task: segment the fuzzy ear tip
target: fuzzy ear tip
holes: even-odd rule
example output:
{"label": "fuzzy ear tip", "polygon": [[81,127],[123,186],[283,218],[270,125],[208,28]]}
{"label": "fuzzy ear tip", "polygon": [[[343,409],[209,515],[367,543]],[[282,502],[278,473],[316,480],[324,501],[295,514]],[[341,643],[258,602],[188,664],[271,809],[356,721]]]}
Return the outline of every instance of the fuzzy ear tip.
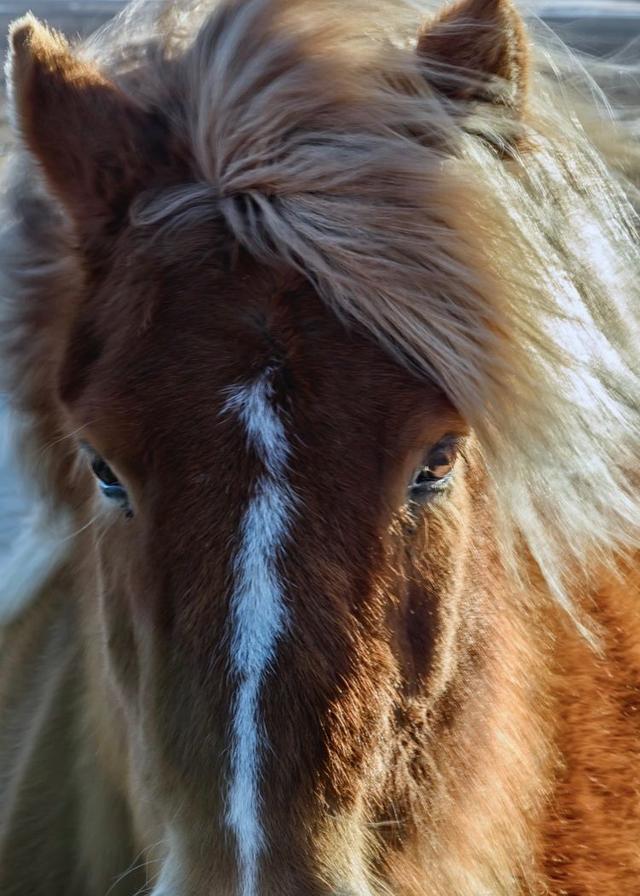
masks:
{"label": "fuzzy ear tip", "polygon": [[511,18],[519,15],[515,0],[466,0],[456,4],[456,8],[463,10],[468,14],[470,19],[496,19]]}
{"label": "fuzzy ear tip", "polygon": [[35,34],[38,29],[42,27],[38,21],[32,13],[27,14],[16,20],[10,25],[9,32],[9,39],[11,48],[14,54],[21,56],[25,51],[30,49]]}
{"label": "fuzzy ear tip", "polygon": [[48,69],[57,67],[59,60],[68,53],[68,44],[64,37],[57,32],[51,30],[30,12],[11,23],[9,30],[9,51],[5,65],[6,80],[10,91],[19,91],[27,84],[35,69],[41,67]]}
{"label": "fuzzy ear tip", "polygon": [[68,49],[68,44],[64,37],[58,32],[50,29],[30,12],[11,23],[9,30],[9,44],[11,51],[10,55],[23,63],[28,58],[45,58],[49,56]]}
{"label": "fuzzy ear tip", "polygon": [[34,46],[34,38],[38,29],[42,27],[33,14],[29,13],[11,23],[9,30],[9,52],[5,61],[5,76],[10,96],[14,97],[14,91],[19,90],[19,86],[25,82],[33,68]]}
{"label": "fuzzy ear tip", "polygon": [[516,10],[516,6],[513,0],[475,0],[471,5],[473,8],[477,9],[479,13],[492,14],[513,14]]}

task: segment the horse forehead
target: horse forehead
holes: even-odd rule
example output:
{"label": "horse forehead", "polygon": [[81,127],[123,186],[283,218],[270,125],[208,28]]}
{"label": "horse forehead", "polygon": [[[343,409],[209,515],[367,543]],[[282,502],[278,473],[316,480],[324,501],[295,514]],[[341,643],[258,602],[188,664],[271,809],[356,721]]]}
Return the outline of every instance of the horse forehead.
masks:
{"label": "horse forehead", "polygon": [[[98,312],[107,350],[92,374],[99,404],[107,406],[110,400],[128,414],[146,416],[151,424],[188,403],[195,418],[205,414],[214,425],[231,389],[254,381],[267,369],[282,398],[285,392],[287,402],[312,405],[315,414],[370,418],[387,402],[392,415],[399,399],[407,414],[418,393],[426,393],[374,340],[338,319],[310,286],[289,274],[277,274],[250,263],[230,273],[201,269],[190,273],[183,265],[170,269],[171,277],[158,276],[155,283],[147,284],[141,296],[121,285],[121,301],[111,300]],[[181,411],[180,418],[184,426],[189,422]]]}
{"label": "horse forehead", "polygon": [[255,394],[243,413],[245,420],[261,416],[258,431],[269,418],[265,408],[275,407],[298,456],[302,442],[324,443],[322,453],[305,452],[308,474],[317,475],[317,468],[326,468],[327,457],[336,471],[379,453],[381,446],[397,453],[406,432],[408,441],[421,441],[421,432],[411,433],[412,422],[442,417],[434,388],[415,379],[363,330],[342,322],[306,280],[288,270],[273,270],[244,255],[228,270],[218,258],[192,261],[175,251],[169,259],[145,251],[143,257],[122,255],[89,311],[96,315],[106,349],[89,374],[77,421],[103,427],[97,447],[114,443],[114,460],[122,449],[136,453],[140,445],[153,452],[173,477],[188,472],[192,479],[226,458],[233,459],[223,477],[255,457],[255,447],[238,414],[230,413],[229,394],[255,384],[267,370],[272,390],[260,406]]}

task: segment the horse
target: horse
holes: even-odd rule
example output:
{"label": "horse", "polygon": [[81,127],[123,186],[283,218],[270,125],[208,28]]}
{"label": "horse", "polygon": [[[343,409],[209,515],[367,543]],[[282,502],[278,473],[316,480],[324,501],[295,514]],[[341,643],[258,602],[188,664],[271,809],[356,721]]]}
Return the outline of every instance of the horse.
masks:
{"label": "horse", "polygon": [[16,146],[4,172],[0,242],[2,372],[21,460],[34,487],[35,518],[2,572],[0,682],[0,890],[4,896],[629,896],[640,891],[640,620],[639,528],[640,262],[636,195],[638,150],[630,116],[615,115],[582,62],[504,0],[465,0],[439,11],[404,2],[268,0],[137,1],[103,30],[76,47],[28,14],[11,27],[7,85]]}

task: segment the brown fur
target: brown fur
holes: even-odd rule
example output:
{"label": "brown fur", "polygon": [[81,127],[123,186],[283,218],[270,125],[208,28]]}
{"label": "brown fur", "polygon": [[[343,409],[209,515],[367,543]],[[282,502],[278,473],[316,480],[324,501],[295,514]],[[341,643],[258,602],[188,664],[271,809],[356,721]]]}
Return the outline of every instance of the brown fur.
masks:
{"label": "brown fur", "polygon": [[[158,157],[159,127],[157,118],[138,109],[90,63],[76,59],[63,37],[45,29],[29,15],[12,28],[11,37],[15,63],[17,126],[27,145],[40,148],[38,159],[54,192],[82,222],[85,229],[115,225],[135,193],[148,185],[151,178],[157,180],[163,159]],[[83,145],[79,146],[74,136],[83,132]]]}
{"label": "brown fur", "polygon": [[[476,74],[474,93],[460,96],[398,64],[408,96],[396,95],[402,112],[412,109],[412,89],[429,109],[434,130],[422,144],[418,114],[404,132],[441,173],[414,209],[441,215],[430,222],[434,254],[444,231],[450,253],[416,280],[435,332],[451,338],[432,362],[432,377],[411,353],[411,340],[430,321],[341,299],[340,278],[361,277],[354,289],[390,273],[376,267],[370,280],[327,224],[319,201],[332,200],[336,226],[363,197],[335,171],[332,192],[280,182],[268,138],[253,157],[270,189],[252,183],[257,176],[232,141],[243,136],[237,119],[226,144],[203,126],[198,131],[177,98],[211,46],[243,23],[247,51],[279,50],[289,102],[276,111],[300,116],[285,138],[307,133],[300,92],[321,70],[320,103],[309,118],[333,127],[331,101],[355,118],[373,158],[383,136],[361,97],[392,118],[385,79],[372,85],[366,56],[362,71],[341,59],[331,30],[307,33],[299,44],[286,23],[300,13],[296,4],[230,3],[209,16],[183,55],[146,46],[150,59],[158,52],[175,91],[160,109],[144,97],[144,67],[135,53],[115,80],[29,18],[13,28],[13,106],[24,148],[6,201],[16,219],[1,248],[8,279],[4,359],[15,409],[23,416],[24,442],[53,514],[70,513],[72,530],[28,603],[4,622],[0,706],[5,722],[0,740],[0,891],[19,896],[136,894],[145,878],[154,896],[241,896],[243,862],[227,813],[238,683],[229,631],[237,585],[236,554],[245,512],[266,465],[228,407],[229,390],[269,372],[270,401],[291,446],[283,478],[295,499],[276,571],[285,584],[286,625],[260,688],[260,723],[268,744],[259,776],[264,847],[254,896],[632,896],[640,878],[640,808],[632,773],[640,749],[640,583],[635,568],[636,533],[622,472],[632,444],[630,414],[616,441],[601,443],[545,375],[548,367],[565,387],[561,343],[545,355],[545,329],[528,307],[513,328],[493,307],[461,302],[480,284],[482,300],[506,288],[481,252],[499,218],[488,193],[482,219],[447,164],[473,152],[500,179],[512,178],[526,207],[537,187],[469,129],[467,101],[487,102],[487,75],[510,89],[497,103],[510,121],[525,116],[526,50],[521,22],[507,3],[456,6],[422,34],[418,49]],[[404,160],[383,152],[380,184],[362,176],[390,242],[403,232],[410,247],[413,208]],[[460,444],[451,487],[418,511],[406,497],[413,473],[448,434]],[[133,516],[101,502],[81,442],[100,453],[127,488]],[[592,462],[612,467],[609,498],[587,497],[584,481],[563,483],[583,445],[603,450]],[[311,269],[278,242],[288,209],[302,229],[327,238]],[[469,317],[481,329],[462,368],[479,388],[460,395],[441,365],[456,362],[456,339]],[[561,181],[567,212],[584,208],[560,148],[539,187]],[[591,510],[602,534],[575,520],[565,543],[561,527],[568,507]],[[513,388],[501,424],[514,441],[495,433],[494,387]],[[574,616],[590,623],[601,641],[595,650],[562,606],[568,591]],[[385,255],[398,281],[420,258]],[[451,23],[478,22],[464,41],[451,42]],[[592,308],[594,324],[617,329],[614,315]],[[464,102],[464,127],[449,118],[449,102]],[[498,492],[523,503],[505,519]],[[345,82],[322,70],[322,52],[334,61]],[[219,152],[246,187],[236,194]],[[625,391],[606,393],[612,420],[623,417],[613,399]],[[209,72],[212,104],[224,70]],[[561,256],[578,286],[586,272]],[[561,533],[551,546],[540,534],[540,524]],[[555,466],[540,482],[541,453]],[[326,269],[335,275],[335,295],[327,296]],[[482,428],[465,411],[473,396]],[[456,281],[450,292],[437,293],[439,279]],[[476,240],[455,242],[458,231],[473,230]],[[590,490],[606,484],[582,471]],[[537,491],[517,490],[537,474]],[[532,418],[518,417],[520,396]]]}
{"label": "brown fur", "polygon": [[640,726],[638,699],[640,692],[640,634],[637,607],[640,584],[635,564],[622,564],[619,579],[603,576],[589,608],[602,630],[602,651],[595,657],[581,639],[565,634],[563,652],[558,654],[554,684],[555,709],[558,719],[557,738],[562,751],[562,762],[555,781],[556,789],[544,829],[544,862],[553,893],[636,893],[640,884],[640,855],[633,831],[637,825],[638,795],[634,772],[639,758]]}
{"label": "brown fur", "polygon": [[472,3],[463,2],[450,6],[433,21],[426,24],[419,36],[417,47],[419,54],[430,62],[441,65],[441,70],[430,70],[431,79],[439,90],[457,101],[488,100],[507,106],[516,116],[522,115],[527,94],[530,69],[529,48],[523,21],[510,3],[491,0],[476,0]]}

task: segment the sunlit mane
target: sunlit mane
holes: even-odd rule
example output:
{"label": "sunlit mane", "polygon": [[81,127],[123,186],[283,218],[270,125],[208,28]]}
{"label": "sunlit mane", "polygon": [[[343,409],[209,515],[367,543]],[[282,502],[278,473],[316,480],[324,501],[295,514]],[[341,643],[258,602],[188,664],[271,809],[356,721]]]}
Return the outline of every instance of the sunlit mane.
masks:
{"label": "sunlit mane", "polygon": [[[637,540],[640,504],[630,479],[640,447],[638,344],[640,265],[632,206],[612,165],[597,149],[599,113],[594,104],[576,114],[573,98],[548,75],[550,54],[540,49],[532,95],[523,125],[516,125],[493,104],[456,113],[429,88],[429,60],[419,61],[407,44],[425,10],[403,2],[376,4],[250,0],[210,11],[210,4],[138,3],[85,48],[141,104],[168,110],[178,133],[186,134],[195,165],[193,183],[138,199],[131,215],[135,227],[176,227],[222,214],[236,240],[259,259],[292,265],[310,279],[336,314],[365,328],[420,376],[436,381],[478,435],[502,513],[503,543],[509,557],[522,536],[559,601],[566,602],[566,580],[590,557],[599,560]],[[579,80],[580,66],[564,53],[560,66]],[[621,137],[615,156],[629,166],[631,149]]]}

